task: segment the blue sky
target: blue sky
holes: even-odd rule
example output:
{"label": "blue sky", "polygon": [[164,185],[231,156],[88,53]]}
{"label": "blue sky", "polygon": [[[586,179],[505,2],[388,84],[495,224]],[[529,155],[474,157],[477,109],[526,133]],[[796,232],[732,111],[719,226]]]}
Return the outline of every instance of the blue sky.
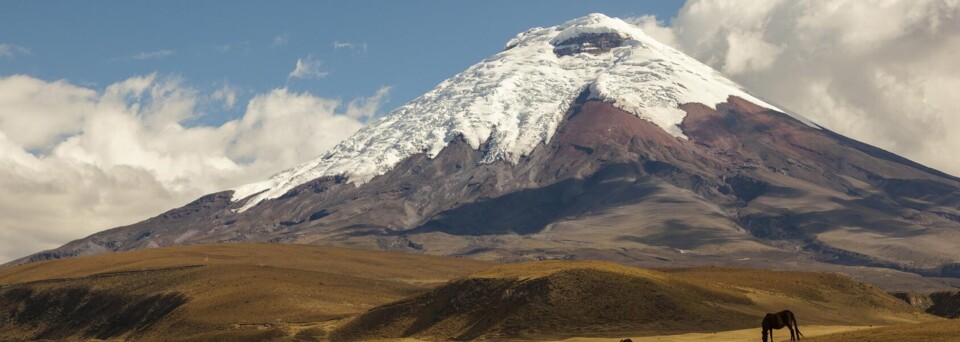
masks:
{"label": "blue sky", "polygon": [[[516,34],[534,26],[550,26],[593,12],[622,17],[650,14],[665,19],[675,16],[683,1],[486,1],[469,3],[456,1],[351,1],[329,2],[303,1],[18,1],[4,3],[0,12],[0,43],[26,48],[30,52],[0,59],[0,75],[25,74],[49,81],[63,79],[77,85],[98,89],[133,76],[153,73],[178,76],[197,90],[210,93],[226,84],[238,89],[237,107],[209,109],[197,124],[217,124],[243,114],[243,105],[252,95],[283,86],[297,92],[305,91],[322,97],[350,99],[374,94],[381,86],[392,86],[389,101],[381,108],[388,111],[431,89],[434,85],[497,51]],[[297,79],[288,78],[298,59],[308,58],[320,62],[320,70],[328,74],[323,78]]]}

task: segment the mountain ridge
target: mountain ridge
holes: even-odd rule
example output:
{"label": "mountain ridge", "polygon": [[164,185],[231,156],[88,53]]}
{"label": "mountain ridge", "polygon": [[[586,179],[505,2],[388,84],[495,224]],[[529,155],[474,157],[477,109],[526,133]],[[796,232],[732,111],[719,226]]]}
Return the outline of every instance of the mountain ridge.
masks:
{"label": "mountain ridge", "polygon": [[[795,115],[784,113],[723,82],[719,85],[731,93],[714,103],[710,92],[694,101],[669,104],[682,114],[675,126],[633,110],[623,98],[610,98],[614,86],[658,99],[664,82],[686,90],[682,77],[676,82],[666,79],[597,82],[607,69],[600,68],[594,81],[567,88],[578,91],[568,103],[561,99],[567,94],[546,96],[565,106],[559,115],[535,106],[525,109],[534,122],[547,123],[548,138],[537,128],[526,137],[541,137],[527,152],[507,153],[525,138],[508,128],[472,134],[453,130],[425,136],[436,138],[424,149],[396,143],[399,135],[373,134],[414,114],[418,99],[358,133],[341,146],[354,146],[375,139],[397,150],[381,149],[352,161],[376,169],[389,164],[380,174],[311,173],[316,163],[344,157],[342,147],[282,175],[281,181],[207,195],[186,206],[136,224],[106,231],[10,264],[168,245],[250,241],[329,245],[508,261],[547,259],[603,259],[647,267],[665,267],[725,264],[752,267],[842,271],[881,281],[891,275],[921,285],[910,273],[938,277],[960,276],[960,179],[838,134]],[[625,64],[633,48],[639,51],[654,45],[621,45],[638,37],[587,25],[590,30],[550,43],[571,27],[529,30],[507,45],[507,51],[536,47],[543,56],[593,70],[579,62],[604,64],[608,57]],[[462,96],[495,102],[524,92],[516,88],[485,97],[482,89]],[[426,114],[453,122],[479,117],[469,113],[439,111]],[[438,85],[438,90],[458,81],[483,82],[482,73],[465,72]],[[487,70],[484,64],[510,59],[499,54],[467,70]],[[609,18],[593,15],[570,22],[605,23]],[[451,93],[435,91],[424,96],[443,103]],[[486,113],[486,118],[520,118],[503,107],[508,114]],[[666,108],[668,102],[648,104],[647,109]],[[539,72],[525,69],[515,78]],[[486,85],[495,89],[505,83],[497,81]],[[534,39],[537,44],[524,46],[524,39]],[[691,66],[671,66],[676,71]]]}

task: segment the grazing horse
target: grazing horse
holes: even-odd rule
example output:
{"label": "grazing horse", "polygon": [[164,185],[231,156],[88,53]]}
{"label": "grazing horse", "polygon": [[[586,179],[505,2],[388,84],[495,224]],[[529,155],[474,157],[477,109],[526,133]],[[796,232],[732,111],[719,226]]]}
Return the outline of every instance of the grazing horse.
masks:
{"label": "grazing horse", "polygon": [[762,341],[767,342],[769,333],[770,342],[773,342],[773,329],[781,329],[786,326],[790,331],[792,341],[800,340],[798,339],[803,336],[798,327],[794,314],[788,310],[783,311],[771,314],[771,313],[766,314],[762,322]]}

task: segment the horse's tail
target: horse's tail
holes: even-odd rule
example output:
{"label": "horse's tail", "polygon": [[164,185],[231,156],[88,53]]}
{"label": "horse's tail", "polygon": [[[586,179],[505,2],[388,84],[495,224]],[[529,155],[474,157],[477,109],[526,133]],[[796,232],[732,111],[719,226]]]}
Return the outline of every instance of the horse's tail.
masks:
{"label": "horse's tail", "polygon": [[795,316],[791,315],[791,319],[795,330],[799,337],[804,337],[802,333],[800,332],[798,323],[797,322]]}

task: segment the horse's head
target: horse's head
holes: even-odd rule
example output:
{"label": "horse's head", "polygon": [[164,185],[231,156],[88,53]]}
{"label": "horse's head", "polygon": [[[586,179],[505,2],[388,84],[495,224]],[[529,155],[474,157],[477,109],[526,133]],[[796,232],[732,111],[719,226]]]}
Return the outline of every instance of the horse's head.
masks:
{"label": "horse's head", "polygon": [[762,340],[763,342],[767,342],[768,340],[768,332],[771,331],[770,326],[770,322],[776,318],[773,314],[767,313],[761,323],[762,331]]}

